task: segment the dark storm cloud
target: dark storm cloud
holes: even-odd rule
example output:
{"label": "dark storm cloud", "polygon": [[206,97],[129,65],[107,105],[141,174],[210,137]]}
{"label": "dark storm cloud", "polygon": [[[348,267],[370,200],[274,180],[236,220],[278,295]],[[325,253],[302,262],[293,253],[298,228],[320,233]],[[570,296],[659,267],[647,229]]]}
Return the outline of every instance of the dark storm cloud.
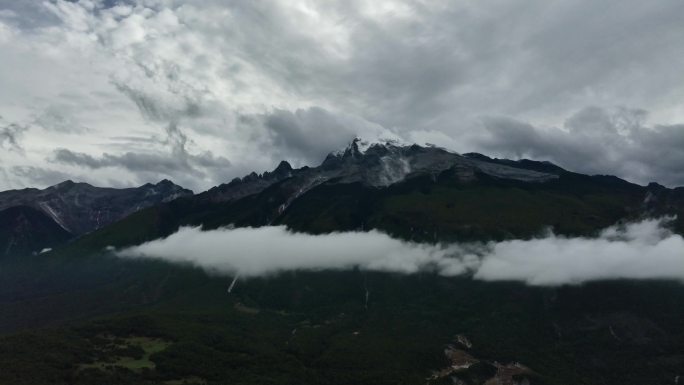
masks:
{"label": "dark storm cloud", "polygon": [[227,159],[213,156],[211,153],[205,153],[198,155],[187,155],[183,158],[177,158],[173,155],[152,153],[138,153],[128,152],[116,155],[105,153],[100,157],[94,157],[83,153],[73,152],[67,149],[57,149],[54,153],[54,160],[61,163],[85,167],[93,169],[108,167],[121,167],[131,171],[157,172],[169,175],[179,172],[185,172],[194,174],[200,176],[204,176],[204,171],[196,166],[201,166],[205,168],[214,168],[229,167],[230,163]]}
{"label": "dark storm cloud", "polygon": [[[147,119],[154,121],[163,121],[161,122],[176,121],[182,117],[197,117],[200,113],[199,101],[193,100],[187,95],[183,95],[181,102],[172,104],[142,90],[133,87],[120,81],[111,81],[117,89],[133,101],[143,116]],[[155,74],[147,74],[152,77]],[[147,70],[152,72],[152,69]]]}
{"label": "dark storm cloud", "polygon": [[188,139],[176,124],[169,124],[166,128],[167,136],[164,143],[168,148],[169,152],[126,152],[119,154],[104,153],[98,157],[83,153],[76,152],[63,148],[56,149],[53,154],[54,161],[64,164],[92,169],[98,169],[110,167],[122,168],[145,178],[152,176],[167,175],[191,188],[197,188],[194,178],[201,179],[209,177],[218,179],[224,176],[226,169],[231,167],[230,160],[207,151],[192,155],[187,149]]}
{"label": "dark storm cloud", "polygon": [[24,151],[19,140],[28,129],[28,126],[16,123],[12,123],[5,121],[0,115],[0,148],[17,151]]}
{"label": "dark storm cloud", "polygon": [[[192,154],[187,147],[190,142],[187,136],[176,123],[170,123],[165,128],[166,135],[165,139],[132,137],[123,139],[132,140],[127,147],[131,147],[133,143],[139,142],[150,147],[150,150],[136,152],[130,151],[114,154],[105,152],[99,156],[95,156],[81,152],[77,152],[64,148],[55,149],[50,159],[58,163],[94,170],[100,170],[108,168],[117,168],[127,170],[133,174],[135,183],[140,183],[155,178],[167,177],[186,187],[197,190],[201,190],[197,183],[201,180],[218,180],[223,181],[227,179],[226,170],[230,169],[232,163],[224,157],[214,155],[210,150]],[[154,145],[164,145],[167,150],[155,149]]]}
{"label": "dark storm cloud", "polygon": [[46,168],[30,166],[16,166],[11,169],[12,174],[19,177],[25,178],[31,181],[31,187],[44,187],[54,185],[69,179],[75,179],[80,180],[83,178],[75,178],[74,175],[57,170]]}
{"label": "dark storm cloud", "polygon": [[[222,157],[217,157],[208,152],[188,156],[184,158],[176,158],[173,154],[165,153],[143,153],[127,152],[119,154],[104,153],[98,157],[94,157],[87,154],[75,152],[65,149],[56,149],[51,160],[61,164],[73,166],[79,169],[99,170],[110,168],[115,168],[129,171],[134,177],[124,185],[138,185],[150,180],[167,178],[184,187],[197,191],[201,191],[203,186],[197,183],[204,180],[219,181],[227,181],[226,170],[230,168],[230,162]],[[122,184],[114,180],[107,180],[106,183],[113,186]]]}
{"label": "dark storm cloud", "polygon": [[643,122],[646,116],[646,111],[621,108],[610,111],[595,107],[590,107],[580,111],[566,120],[562,128],[554,127],[542,128],[510,118],[485,118],[483,124],[486,134],[480,141],[479,145],[486,150],[507,157],[548,160],[574,171],[593,174],[613,174],[643,183],[655,181],[671,185],[684,185],[684,171],[680,165],[684,165],[684,125],[664,125],[646,126]]}
{"label": "dark storm cloud", "polygon": [[143,93],[130,87],[126,84],[114,83],[117,89],[129,97],[135,104],[143,116],[151,120],[162,120],[168,118],[169,113],[164,107],[159,105],[154,99]]}
{"label": "dark storm cloud", "polygon": [[54,155],[54,160],[61,163],[76,165],[95,169],[96,168],[105,167],[108,165],[103,160],[99,159],[87,154],[81,153],[73,152],[67,149],[56,149]]}
{"label": "dark storm cloud", "polygon": [[[394,2],[405,7],[405,15],[400,9],[372,16],[362,10],[371,7],[361,2],[331,3],[323,7],[342,28],[339,34],[331,36],[340,39],[326,46],[313,38],[301,35],[296,21],[284,14],[283,7],[260,8],[260,17],[274,36],[274,44],[245,46],[245,54],[266,73],[295,93],[313,100],[320,100],[388,127],[397,127],[403,131],[428,128],[458,134],[468,117],[481,114],[515,115],[530,112],[543,115],[566,114],[568,106],[575,108],[608,100],[609,105],[643,105],[648,108],[655,101],[668,103],[669,93],[684,67],[683,47],[684,33],[678,18],[684,11],[684,3],[673,1],[660,2],[656,5],[641,2],[612,0],[605,2],[575,1],[547,2],[543,1],[479,3],[467,6],[454,3],[428,5],[416,2]],[[236,13],[243,15],[245,24],[250,20],[249,12],[239,7]]]}
{"label": "dark storm cloud", "polygon": [[379,126],[355,117],[346,116],[332,113],[320,107],[313,107],[306,109],[300,109],[293,112],[282,110],[276,110],[272,113],[263,117],[266,126],[271,134],[272,140],[269,144],[279,151],[280,155],[286,159],[300,159],[309,164],[318,164],[332,151],[345,147],[353,139],[358,136],[392,139],[396,136],[393,133]]}

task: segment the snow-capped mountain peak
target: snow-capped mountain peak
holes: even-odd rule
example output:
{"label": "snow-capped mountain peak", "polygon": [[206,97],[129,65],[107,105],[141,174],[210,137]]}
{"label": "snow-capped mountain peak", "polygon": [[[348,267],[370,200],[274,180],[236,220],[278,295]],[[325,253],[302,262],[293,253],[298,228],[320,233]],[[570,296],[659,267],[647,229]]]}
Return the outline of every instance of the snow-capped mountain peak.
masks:
{"label": "snow-capped mountain peak", "polygon": [[340,157],[345,156],[352,156],[365,155],[370,150],[374,148],[377,149],[386,149],[392,147],[405,147],[411,145],[397,137],[391,137],[371,139],[356,137],[344,148],[331,152],[329,156]]}

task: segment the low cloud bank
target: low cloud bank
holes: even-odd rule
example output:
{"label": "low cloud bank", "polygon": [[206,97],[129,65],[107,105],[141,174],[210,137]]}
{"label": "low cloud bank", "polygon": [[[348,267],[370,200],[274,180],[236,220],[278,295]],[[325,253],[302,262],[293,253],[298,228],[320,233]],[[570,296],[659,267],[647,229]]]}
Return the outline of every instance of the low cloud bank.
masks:
{"label": "low cloud bank", "polygon": [[349,269],[355,267],[365,270],[410,274],[422,271],[433,271],[445,276],[470,274],[476,279],[488,281],[507,280],[522,281],[531,285],[549,285],[576,284],[592,280],[615,279],[672,279],[684,281],[684,238],[665,229],[664,225],[671,217],[609,227],[596,238],[569,238],[550,234],[542,238],[527,240],[515,240],[482,244],[454,244],[432,245],[400,241],[378,231],[362,232],[346,232],[321,235],[294,233],[281,226],[251,228],[223,229],[204,231],[196,227],[184,227],[171,236],[119,251],[117,255],[127,258],[152,258],[194,265],[213,273],[247,276],[261,276],[291,270]]}
{"label": "low cloud bank", "polygon": [[580,283],[587,281],[607,279],[672,279],[684,281],[684,238],[669,231],[663,225],[672,218],[665,218],[657,220],[648,220],[623,226],[613,226],[603,230],[597,238],[569,238],[558,236],[552,234],[544,238],[525,241],[515,240],[490,244],[474,274],[475,279],[490,280],[512,280],[523,281],[532,285],[550,285]]}
{"label": "low cloud bank", "polygon": [[196,227],[185,227],[167,238],[153,241],[118,252],[120,256],[157,258],[174,262],[189,263],[213,272],[237,274],[244,276],[255,276],[266,275],[288,270],[348,269],[357,266],[361,269],[405,273],[413,273],[430,268],[446,275],[458,275],[467,272],[469,264],[476,264],[478,259],[472,256],[470,261],[453,246],[446,247],[404,242],[377,231],[363,232],[346,232],[317,235],[290,232],[283,226],[267,226],[256,228],[241,228],[204,231]]}

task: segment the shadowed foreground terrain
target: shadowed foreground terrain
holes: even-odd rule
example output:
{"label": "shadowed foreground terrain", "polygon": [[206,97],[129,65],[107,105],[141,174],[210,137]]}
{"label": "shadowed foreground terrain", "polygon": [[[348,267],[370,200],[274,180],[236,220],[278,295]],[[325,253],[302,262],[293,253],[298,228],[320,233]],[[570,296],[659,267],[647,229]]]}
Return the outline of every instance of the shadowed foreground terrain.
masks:
{"label": "shadowed foreground terrain", "polygon": [[[6,261],[0,273],[0,326],[0,384],[226,384],[263,384],[267,383],[338,384],[362,383],[385,384],[451,383],[450,376],[469,384],[482,383],[492,378],[526,379],[534,384],[672,384],[684,367],[684,286],[678,283],[613,281],[573,287],[535,288],[516,283],[485,283],[466,278],[445,278],[431,274],[403,275],[355,271],[287,273],[271,277],[238,281],[232,293],[226,293],[232,277],[211,277],[198,270],[151,261],[124,261],[105,256],[94,256],[84,260],[69,259]],[[454,370],[460,363],[468,368]]]}

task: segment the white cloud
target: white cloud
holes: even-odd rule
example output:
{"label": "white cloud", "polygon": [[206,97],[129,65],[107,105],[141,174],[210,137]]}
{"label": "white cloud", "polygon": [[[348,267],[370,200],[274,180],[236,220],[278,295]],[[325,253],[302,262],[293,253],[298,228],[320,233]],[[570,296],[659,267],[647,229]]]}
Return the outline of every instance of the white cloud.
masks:
{"label": "white cloud", "polygon": [[290,232],[284,227],[238,228],[203,231],[199,228],[183,228],[169,237],[119,251],[116,255],[129,258],[155,258],[198,266],[212,273],[251,276],[267,275],[289,270],[349,269],[353,267],[369,270],[408,274],[423,271],[434,271],[447,277],[471,273],[475,279],[491,281],[500,280],[522,281],[531,285],[549,285],[578,284],[586,281],[612,279],[671,279],[684,281],[684,239],[663,227],[669,218],[657,220],[650,220],[607,228],[597,238],[566,238],[551,234],[542,238],[527,240],[514,240],[482,245],[470,244],[429,245],[400,241],[378,231],[336,233],[317,235]]}
{"label": "white cloud", "polygon": [[545,238],[526,241],[516,240],[502,242],[490,245],[491,249],[484,257],[474,276],[478,279],[489,280],[508,280],[523,281],[532,285],[574,284],[589,281],[607,279],[671,279],[684,281],[684,240],[680,235],[674,234],[661,227],[663,220],[648,220],[642,222],[629,224],[623,227],[612,227],[605,230],[596,238],[568,238],[551,235]]}
{"label": "white cloud", "polygon": [[356,266],[370,270],[412,273],[428,268],[452,275],[463,274],[472,259],[444,258],[455,251],[448,248],[402,242],[377,231],[334,233],[326,235],[312,235],[301,233],[292,233],[281,225],[256,228],[243,228],[203,231],[199,228],[182,228],[176,233],[164,239],[150,242],[118,252],[119,256],[131,256],[159,258],[175,262],[194,264],[212,272],[225,273],[235,273],[245,276],[266,275],[288,270],[348,269]]}

